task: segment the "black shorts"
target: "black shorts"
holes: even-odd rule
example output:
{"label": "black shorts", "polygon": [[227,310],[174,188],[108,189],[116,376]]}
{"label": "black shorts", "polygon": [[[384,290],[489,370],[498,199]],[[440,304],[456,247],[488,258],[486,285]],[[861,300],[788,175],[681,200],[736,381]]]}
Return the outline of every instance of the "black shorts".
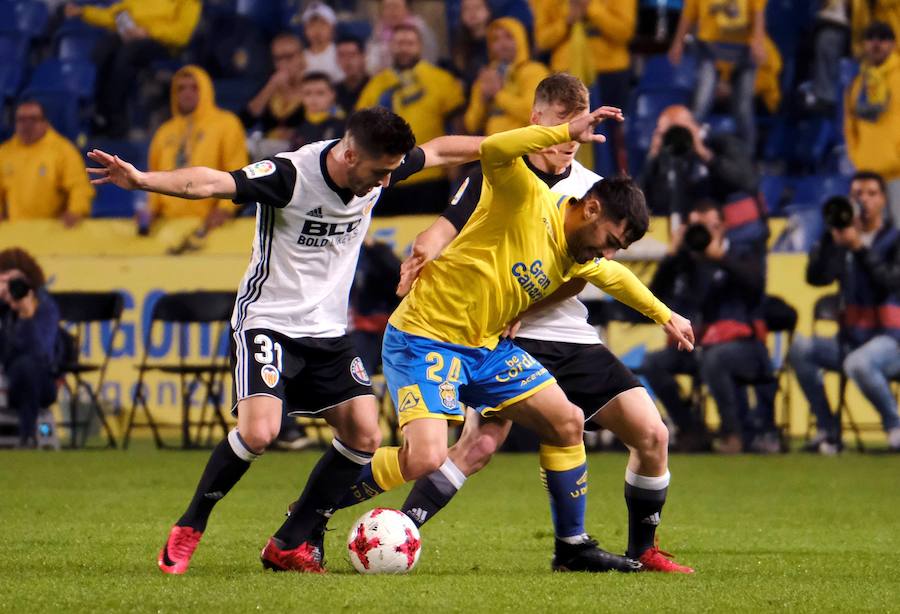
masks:
{"label": "black shorts", "polygon": [[268,395],[282,400],[284,410],[290,414],[316,414],[355,397],[372,394],[371,382],[353,344],[348,336],[332,338],[291,338],[269,329],[250,329],[233,333],[232,356],[234,372],[235,406],[232,411],[236,414],[237,401],[256,395]]}
{"label": "black shorts", "polygon": [[592,430],[598,427],[590,428],[587,423],[612,399],[623,392],[642,385],[630,370],[603,344],[581,344],[516,338],[515,343],[534,357],[554,376],[569,400],[580,408],[585,414],[586,429]]}

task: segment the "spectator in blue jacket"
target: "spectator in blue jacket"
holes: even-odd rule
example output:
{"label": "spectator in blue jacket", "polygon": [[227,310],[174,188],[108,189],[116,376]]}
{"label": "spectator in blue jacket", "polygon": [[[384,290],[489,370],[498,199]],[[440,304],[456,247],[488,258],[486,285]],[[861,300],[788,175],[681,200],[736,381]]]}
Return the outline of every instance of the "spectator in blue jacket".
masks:
{"label": "spectator in blue jacket", "polygon": [[[679,436],[690,441],[685,450],[704,449],[704,428],[681,395],[675,378],[676,374],[694,374],[706,385],[717,406],[721,421],[720,438],[715,444],[716,452],[737,454],[746,448],[761,453],[778,452],[780,446],[774,428],[774,399],[777,388],[773,379],[771,361],[763,341],[764,333],[757,322],[765,285],[765,239],[737,241],[726,232],[724,213],[711,201],[702,201],[689,213],[688,223],[675,233],[669,255],[661,262],[649,287],[655,295],[691,320],[698,334],[700,351],[689,355],[672,347],[647,354],[640,370],[679,429]],[[756,385],[757,406],[752,413],[748,406],[745,387]]]}
{"label": "spectator in blue jacket", "polygon": [[0,354],[0,364],[7,378],[10,404],[18,412],[20,420],[20,444],[24,447],[36,447],[36,427],[39,411],[54,402],[56,397],[56,378],[59,359],[59,312],[57,306],[44,287],[45,279],[42,269],[30,254],[18,247],[0,251]]}
{"label": "spectator in blue jacket", "polygon": [[843,220],[825,217],[829,227],[810,253],[806,273],[808,284],[824,287],[838,281],[840,302],[840,326],[838,337],[796,337],[788,356],[817,421],[817,436],[808,443],[807,450],[827,454],[835,454],[840,448],[837,418],[832,414],[823,386],[821,368],[840,370],[855,383],[879,413],[891,451],[900,451],[900,418],[889,380],[900,376],[900,233],[885,217],[887,194],[884,179],[875,173],[859,172],[851,180],[849,210],[852,214]]}

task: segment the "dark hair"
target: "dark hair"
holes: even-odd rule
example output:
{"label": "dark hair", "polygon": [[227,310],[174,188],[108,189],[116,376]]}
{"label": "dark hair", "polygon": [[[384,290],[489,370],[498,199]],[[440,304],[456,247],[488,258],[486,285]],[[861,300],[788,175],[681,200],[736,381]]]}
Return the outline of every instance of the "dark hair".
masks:
{"label": "dark hair", "polygon": [[724,214],[721,208],[717,202],[710,198],[703,198],[698,201],[691,207],[690,212],[694,212],[702,214],[712,211],[716,211],[720,217],[724,219]]}
{"label": "dark hair", "polygon": [[589,95],[587,88],[579,78],[567,73],[556,73],[543,79],[538,85],[535,91],[534,103],[560,104],[567,115],[588,109]]}
{"label": "dark hair", "polygon": [[303,75],[301,79],[301,84],[306,84],[312,82],[325,82],[333,91],[334,85],[330,77],[327,73],[319,71],[312,71],[314,72],[309,72]]}
{"label": "dark hair", "polygon": [[643,237],[649,226],[650,217],[643,192],[631,178],[625,175],[620,175],[612,178],[605,178],[595,182],[582,199],[591,198],[596,198],[601,202],[603,215],[606,219],[616,223],[626,220],[626,225],[624,237],[630,244]]}
{"label": "dark hair", "polygon": [[370,107],[355,111],[348,119],[346,131],[360,148],[373,157],[379,157],[383,155],[396,155],[405,154],[415,146],[415,137],[410,126],[403,118],[383,107]]}
{"label": "dark hair", "polygon": [[336,39],[335,44],[337,46],[343,44],[352,44],[356,46],[360,53],[365,53],[365,45],[364,41],[360,38],[354,35],[350,34],[343,34]]}
{"label": "dark hair", "polygon": [[304,49],[305,47],[302,37],[297,33],[293,31],[289,30],[282,30],[273,36],[270,44],[274,44],[276,41],[285,39],[290,40],[294,40],[299,44],[301,49]]}
{"label": "dark hair", "polygon": [[8,248],[0,252],[0,272],[6,272],[15,269],[17,269],[23,273],[30,287],[35,289],[43,286],[46,281],[45,275],[42,269],[33,256],[23,249],[19,248]]}
{"label": "dark hair", "polygon": [[407,23],[403,22],[398,24],[392,28],[392,35],[393,35],[400,31],[409,31],[414,32],[417,36],[420,42],[422,41],[422,34],[419,28],[411,23]]}
{"label": "dark hair", "polygon": [[32,98],[24,98],[17,103],[15,108],[17,110],[23,106],[28,105],[32,105],[37,106],[40,110],[42,115],[46,120],[46,112],[42,103],[36,99]]}
{"label": "dark hair", "polygon": [[851,179],[851,186],[853,182],[871,180],[877,182],[882,193],[882,194],[887,195],[887,188],[886,183],[882,175],[873,171],[862,170],[856,172]]}

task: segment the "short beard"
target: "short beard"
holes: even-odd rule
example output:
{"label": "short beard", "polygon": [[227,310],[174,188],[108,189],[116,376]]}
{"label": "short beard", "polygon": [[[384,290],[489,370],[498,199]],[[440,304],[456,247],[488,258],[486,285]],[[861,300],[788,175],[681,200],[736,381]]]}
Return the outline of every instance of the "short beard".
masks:
{"label": "short beard", "polygon": [[420,60],[419,56],[407,62],[401,62],[397,60],[394,61],[394,68],[397,70],[407,70],[413,68]]}

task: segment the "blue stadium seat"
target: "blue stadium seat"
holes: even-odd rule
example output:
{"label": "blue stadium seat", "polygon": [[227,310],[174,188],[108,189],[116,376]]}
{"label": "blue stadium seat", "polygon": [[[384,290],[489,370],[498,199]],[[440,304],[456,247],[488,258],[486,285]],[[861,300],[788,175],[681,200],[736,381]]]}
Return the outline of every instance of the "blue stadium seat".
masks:
{"label": "blue stadium seat", "polygon": [[776,216],[781,214],[783,207],[787,204],[788,196],[786,192],[788,186],[784,176],[778,175],[762,175],[760,182],[760,186],[759,190],[762,195],[767,211],[769,215]]}
{"label": "blue stadium seat", "polygon": [[840,175],[810,175],[787,181],[794,186],[790,205],[795,209],[808,208],[819,208],[827,198],[836,195],[847,195],[850,182],[848,178]]}
{"label": "blue stadium seat", "polygon": [[96,76],[96,68],[91,62],[79,61],[66,62],[50,59],[40,64],[34,71],[28,85],[28,90],[45,91],[62,91],[74,96],[81,101],[89,101],[93,99]]}
{"label": "blue stadium seat", "polygon": [[37,0],[18,0],[14,2],[7,0],[1,0],[0,5],[0,32],[18,32],[30,38],[40,38],[45,32],[49,17],[47,5]]}
{"label": "blue stadium seat", "polygon": [[355,37],[365,43],[371,35],[372,31],[372,26],[370,20],[351,20],[347,21],[342,21],[337,24],[337,37],[348,36]]}
{"label": "blue stadium seat", "polygon": [[264,31],[271,34],[280,30],[284,27],[282,11],[282,0],[237,0],[235,6],[235,13],[249,19]]}
{"label": "blue stadium seat", "polygon": [[13,98],[18,94],[22,83],[24,70],[22,64],[2,62],[0,65],[0,94],[4,99]]}
{"label": "blue stadium seat", "polygon": [[214,79],[214,87],[216,95],[216,104],[222,108],[238,113],[242,110],[259,89],[261,86],[256,79],[236,78]]}
{"label": "blue stadium seat", "polygon": [[710,132],[716,134],[737,134],[737,124],[734,117],[730,115],[718,114],[714,114],[708,116],[704,123],[706,123],[709,127]]}
{"label": "blue stadium seat", "polygon": [[94,47],[100,38],[104,36],[104,30],[90,26],[79,20],[66,20],[54,34],[54,48],[56,58],[62,61],[91,61]]}
{"label": "blue stadium seat", "polygon": [[697,71],[697,60],[694,55],[686,53],[678,66],[674,68],[665,55],[657,55],[648,57],[637,88],[641,92],[676,89],[692,90],[696,87]]}
{"label": "blue stadium seat", "polygon": [[0,33],[0,58],[2,58],[2,63],[12,63],[27,64],[30,42],[27,36],[17,32]]}

